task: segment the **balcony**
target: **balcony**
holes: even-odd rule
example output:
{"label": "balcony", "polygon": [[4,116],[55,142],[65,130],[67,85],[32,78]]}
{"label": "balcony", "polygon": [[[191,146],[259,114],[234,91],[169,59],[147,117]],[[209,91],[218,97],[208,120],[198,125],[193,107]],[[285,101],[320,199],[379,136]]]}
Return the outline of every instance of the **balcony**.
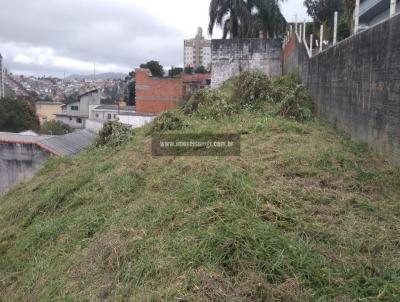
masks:
{"label": "balcony", "polygon": [[367,23],[375,17],[386,11],[390,12],[389,11],[390,7],[390,0],[365,0],[360,2],[360,22],[364,22]]}

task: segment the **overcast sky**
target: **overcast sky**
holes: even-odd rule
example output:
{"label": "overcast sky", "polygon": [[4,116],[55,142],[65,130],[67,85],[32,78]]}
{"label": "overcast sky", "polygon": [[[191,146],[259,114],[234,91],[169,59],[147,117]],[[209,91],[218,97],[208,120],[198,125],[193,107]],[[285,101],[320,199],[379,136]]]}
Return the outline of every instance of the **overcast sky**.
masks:
{"label": "overcast sky", "polygon": [[[178,66],[183,64],[183,39],[194,37],[198,26],[202,26],[205,33],[208,22],[208,10],[209,0],[42,0],[0,0],[0,52],[3,56],[5,66],[14,73],[39,76],[44,75],[62,76],[65,70],[66,75],[91,73],[93,69],[93,61],[96,61],[96,72],[127,72],[142,63],[153,59],[158,60],[165,66]],[[282,4],[283,13],[288,21],[293,21],[296,14],[299,21],[308,17],[301,0],[289,0]],[[220,38],[220,32],[216,31],[213,38]]]}

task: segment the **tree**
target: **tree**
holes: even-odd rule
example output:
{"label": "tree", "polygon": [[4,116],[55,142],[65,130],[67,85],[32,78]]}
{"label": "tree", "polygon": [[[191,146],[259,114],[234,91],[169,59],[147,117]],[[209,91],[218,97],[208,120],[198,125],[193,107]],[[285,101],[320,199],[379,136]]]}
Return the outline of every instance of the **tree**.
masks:
{"label": "tree", "polygon": [[4,98],[0,100],[0,131],[11,132],[19,132],[29,130],[38,131],[40,127],[39,124],[39,120],[32,106],[28,102],[18,99]]}
{"label": "tree", "polygon": [[193,74],[194,68],[189,66],[188,66],[184,68],[184,73],[187,74]]}
{"label": "tree", "polygon": [[131,71],[131,73],[130,71],[126,77],[125,76],[125,81],[127,82],[131,80],[134,80],[135,78],[135,71]]}
{"label": "tree", "polygon": [[282,0],[211,0],[209,11],[209,16],[210,20],[208,30],[211,36],[215,26],[222,28],[223,34],[223,39],[228,37],[233,38],[255,38],[259,36],[260,30],[272,37],[280,34],[284,32],[286,24],[286,22],[280,10],[279,3]]}
{"label": "tree", "polygon": [[41,134],[52,135],[63,135],[69,133],[71,133],[73,131],[70,127],[70,126],[60,121],[52,120],[54,121],[49,121],[44,123],[41,128],[40,131]]}
{"label": "tree", "polygon": [[128,82],[127,87],[128,105],[131,106],[135,106],[136,104],[135,98],[136,96],[136,91],[135,82],[136,81],[132,80]]}
{"label": "tree", "polygon": [[172,67],[168,72],[168,76],[171,77],[177,76],[181,74],[183,72],[183,68],[177,67]]}
{"label": "tree", "polygon": [[207,73],[207,71],[205,67],[204,66],[200,66],[196,68],[194,72],[197,74],[203,74]]}
{"label": "tree", "polygon": [[326,30],[331,37],[333,32],[334,20],[334,14],[336,11],[343,14],[343,6],[341,0],[305,0],[304,3],[307,9],[308,14],[311,16],[318,27],[323,24],[326,26]]}
{"label": "tree", "polygon": [[145,68],[150,70],[153,77],[163,77],[164,73],[163,66],[158,63],[160,62],[156,61],[150,61],[145,64],[141,64],[140,67],[141,68]]}

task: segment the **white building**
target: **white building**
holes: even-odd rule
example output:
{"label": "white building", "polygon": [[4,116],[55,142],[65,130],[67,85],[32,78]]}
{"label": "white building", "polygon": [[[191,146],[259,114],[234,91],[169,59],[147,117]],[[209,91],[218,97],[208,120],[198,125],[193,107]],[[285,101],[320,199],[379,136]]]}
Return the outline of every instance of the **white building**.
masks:
{"label": "white building", "polygon": [[[393,13],[396,14],[400,12],[400,0],[360,0],[360,4],[358,10],[359,20],[358,29],[361,30],[375,25],[389,18],[391,13],[391,5],[393,8]],[[357,11],[357,7],[355,12],[354,17],[356,17]]]}
{"label": "white building", "polygon": [[211,66],[211,40],[206,40],[203,35],[202,28],[199,27],[196,37],[193,39],[189,39],[184,41],[184,67],[192,67],[197,68],[195,67],[203,66],[209,70]]}
{"label": "white building", "polygon": [[96,89],[85,93],[79,96],[79,101],[67,105],[64,111],[60,114],[56,114],[56,119],[68,125],[72,128],[77,129],[81,129],[85,128],[85,122],[89,117],[90,111],[90,107],[94,105],[101,105],[100,95],[99,91]]}
{"label": "white building", "polygon": [[123,114],[132,114],[136,112],[136,110],[135,106],[126,106],[124,107],[116,105],[102,105],[98,106],[97,105],[93,106],[90,106],[90,113],[89,117],[91,120],[108,121],[118,120],[118,115]]}

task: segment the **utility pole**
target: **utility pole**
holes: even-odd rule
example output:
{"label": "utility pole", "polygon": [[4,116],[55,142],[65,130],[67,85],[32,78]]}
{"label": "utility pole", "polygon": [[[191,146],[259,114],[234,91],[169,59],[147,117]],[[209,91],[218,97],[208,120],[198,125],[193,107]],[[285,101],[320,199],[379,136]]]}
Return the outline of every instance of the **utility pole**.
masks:
{"label": "utility pole", "polygon": [[93,80],[95,83],[96,77],[96,69],[95,60],[93,63]]}
{"label": "utility pole", "polygon": [[5,79],[3,65],[3,58],[1,54],[0,55],[0,99],[5,97],[5,92],[4,83]]}

